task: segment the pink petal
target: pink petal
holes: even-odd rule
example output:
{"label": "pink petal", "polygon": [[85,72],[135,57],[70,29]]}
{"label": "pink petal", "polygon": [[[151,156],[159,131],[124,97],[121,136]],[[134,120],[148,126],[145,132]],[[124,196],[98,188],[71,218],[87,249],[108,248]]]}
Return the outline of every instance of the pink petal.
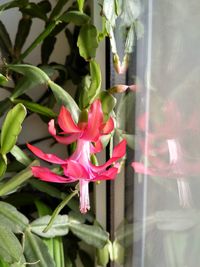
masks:
{"label": "pink petal", "polygon": [[112,118],[113,117],[110,117],[103,127],[103,130],[102,128],[101,133],[105,135],[106,134],[108,134],[113,131],[114,127],[114,122]]}
{"label": "pink petal", "polygon": [[43,167],[36,166],[32,167],[31,168],[33,175],[41,180],[49,182],[62,183],[70,183],[75,181],[73,179],[69,179],[58,175],[51,171],[47,168]]}
{"label": "pink petal", "polygon": [[138,128],[142,131],[145,131],[146,127],[147,120],[148,116],[148,113],[143,113],[145,114],[140,115],[137,120],[137,124]]}
{"label": "pink petal", "polygon": [[64,106],[62,106],[58,117],[58,123],[61,129],[66,133],[77,133],[81,132],[81,131],[74,122],[70,113]]}
{"label": "pink petal", "polygon": [[138,173],[149,175],[153,175],[153,172],[143,164],[138,162],[132,162],[131,166],[132,166],[135,172]]}
{"label": "pink petal", "polygon": [[80,188],[80,209],[81,213],[86,213],[90,208],[89,191],[89,182],[84,180],[80,180],[80,184],[79,182]]}
{"label": "pink petal", "polygon": [[124,156],[126,152],[126,143],[127,143],[125,139],[123,140],[116,146],[115,147],[113,151],[113,153],[112,157],[120,158]]}
{"label": "pink petal", "polygon": [[57,141],[58,142],[62,144],[63,144],[67,145],[72,143],[76,141],[80,136],[80,134],[73,134],[71,135],[66,137],[64,136],[54,136],[54,137]]}
{"label": "pink petal", "polygon": [[65,175],[76,180],[81,179],[89,180],[90,179],[89,174],[85,168],[78,162],[74,160],[68,160],[67,164],[66,164],[62,166]]}
{"label": "pink petal", "polygon": [[95,175],[97,176],[93,179],[91,180],[94,181],[107,180],[111,180],[115,179],[118,172],[118,168],[114,167],[110,168],[110,169],[105,171],[99,175]]}
{"label": "pink petal", "polygon": [[90,151],[92,154],[99,153],[103,148],[102,144],[100,140],[99,140],[93,144],[91,144],[91,148]]}
{"label": "pink petal", "polygon": [[60,164],[65,164],[66,162],[66,161],[59,158],[55,155],[53,154],[45,154],[43,151],[36,147],[29,144],[27,144],[27,146],[32,152],[33,153],[38,157],[42,159],[51,163]]}
{"label": "pink petal", "polygon": [[124,156],[126,152],[126,140],[122,140],[114,149],[113,151],[113,155],[112,158],[111,158],[104,164],[99,166],[95,166],[91,164],[91,169],[94,171],[100,172],[104,170],[108,167],[113,163],[115,162]]}
{"label": "pink petal", "polygon": [[91,106],[89,111],[88,118],[88,124],[81,138],[87,140],[96,142],[98,139],[100,135],[100,128],[103,122],[103,114],[100,100],[95,100]]}
{"label": "pink petal", "polygon": [[74,142],[79,138],[80,134],[72,134],[68,136],[60,136],[56,135],[56,131],[55,127],[54,120],[51,120],[48,125],[48,128],[49,132],[59,143],[66,144],[66,145],[70,144]]}

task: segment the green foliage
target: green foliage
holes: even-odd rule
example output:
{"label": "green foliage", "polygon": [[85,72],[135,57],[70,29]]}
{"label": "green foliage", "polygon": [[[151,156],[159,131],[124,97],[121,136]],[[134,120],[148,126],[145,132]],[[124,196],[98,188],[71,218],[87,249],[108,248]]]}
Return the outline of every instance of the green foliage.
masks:
{"label": "green foliage", "polygon": [[24,252],[25,256],[28,261],[28,262],[37,263],[37,266],[40,267],[56,267],[54,262],[48,251],[47,247],[44,243],[39,237],[27,230],[25,233],[25,247]]}
{"label": "green foliage", "polygon": [[[104,115],[104,122],[106,122],[111,114],[115,117],[113,110],[116,104],[116,98],[110,93],[106,91],[101,92],[101,69],[95,58],[98,46],[108,32],[113,33],[113,26],[121,8],[116,1],[110,2],[106,0],[102,7],[107,9],[105,15],[108,20],[103,33],[98,32],[97,28],[92,23],[92,19],[86,5],[87,1],[78,0],[73,3],[65,0],[58,0],[53,7],[48,0],[37,2],[26,0],[14,0],[0,5],[0,14],[9,9],[16,8],[21,15],[17,27],[16,36],[12,37],[2,19],[0,23],[0,50],[3,60],[0,70],[0,84],[2,89],[6,90],[8,96],[0,101],[0,116],[5,115],[1,129],[0,144],[0,263],[1,267],[24,267],[28,264],[38,267],[62,267],[69,266],[76,267],[78,258],[85,267],[93,267],[95,259],[86,252],[88,247],[98,249],[99,253],[107,251],[106,257],[99,256],[99,263],[105,265],[109,260],[111,254],[109,250],[112,244],[109,240],[109,234],[93,221],[95,217],[92,211],[84,215],[80,214],[77,196],[78,190],[72,191],[74,185],[52,184],[33,178],[31,167],[41,165],[37,160],[33,161],[27,153],[26,143],[39,143],[51,138],[49,135],[32,141],[27,137],[19,141],[20,132],[25,130],[26,120],[31,121],[33,114],[46,124],[50,119],[56,119],[60,106],[64,105],[70,112],[75,122],[79,122],[80,116],[86,113],[89,107],[95,99],[100,98]],[[71,51],[63,51],[63,63],[57,62],[57,58],[52,62],[52,54],[57,46],[58,34],[63,32]],[[41,60],[37,66],[26,63],[36,46],[41,52]],[[39,34],[31,42],[32,24],[36,19],[42,22]],[[131,52],[136,27],[135,23],[134,30],[130,31],[127,43],[127,53]],[[113,133],[102,137],[103,148],[107,145]],[[92,155],[92,163],[99,164],[96,155]],[[57,174],[62,175],[60,168],[52,168]],[[72,90],[65,85],[73,83]],[[41,92],[40,96],[34,96],[35,92]],[[113,48],[116,43],[113,37]],[[33,124],[33,132],[37,130]],[[86,250],[81,247],[83,242]],[[141,29],[139,22],[137,30]],[[53,148],[54,143],[50,139]]]}
{"label": "green foliage", "polygon": [[15,235],[5,227],[4,227],[0,225],[0,256],[3,260],[11,265],[11,264],[19,262],[25,262],[25,260],[23,256],[23,249],[20,243]]}
{"label": "green foliage", "polygon": [[8,153],[12,149],[15,144],[17,140],[18,136],[22,129],[22,127],[21,125],[24,120],[26,116],[26,111],[25,107],[21,104],[19,102],[14,108],[9,111],[5,119],[2,127],[1,136],[1,154],[4,155]]}
{"label": "green foliage", "polygon": [[87,61],[89,61],[94,58],[95,58],[96,52],[96,50],[98,46],[97,33],[98,35],[97,30],[95,26],[91,24],[86,24],[82,26],[79,34],[77,44],[79,48],[80,55]]}

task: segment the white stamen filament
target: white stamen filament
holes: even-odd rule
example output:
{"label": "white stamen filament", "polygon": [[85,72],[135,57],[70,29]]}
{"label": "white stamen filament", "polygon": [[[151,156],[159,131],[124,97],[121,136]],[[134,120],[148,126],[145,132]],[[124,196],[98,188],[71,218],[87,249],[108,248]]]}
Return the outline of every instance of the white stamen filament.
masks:
{"label": "white stamen filament", "polygon": [[[177,184],[178,188],[179,202],[182,207],[187,208],[185,207],[190,207],[192,202],[192,199],[190,187],[188,181],[183,177],[177,177]],[[179,173],[179,169],[178,162],[180,162],[181,158],[180,159],[181,152],[181,148],[179,143],[174,139],[168,139],[167,142],[168,143],[169,155],[170,164],[175,165],[177,165],[176,168]]]}

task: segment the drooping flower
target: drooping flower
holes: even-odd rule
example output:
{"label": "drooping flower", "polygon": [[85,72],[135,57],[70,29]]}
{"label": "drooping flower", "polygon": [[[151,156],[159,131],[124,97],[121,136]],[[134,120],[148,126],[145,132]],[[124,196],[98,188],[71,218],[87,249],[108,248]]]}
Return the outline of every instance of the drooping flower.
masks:
{"label": "drooping flower", "polygon": [[[189,117],[188,121],[184,121],[175,102],[168,102],[164,107],[162,120],[155,121],[150,123],[148,131],[145,136],[147,139],[143,137],[140,142],[141,149],[144,155],[147,159],[146,163],[138,162],[133,162],[132,165],[136,173],[140,173],[152,176],[167,178],[175,178],[177,181],[180,204],[185,207],[190,206],[192,199],[189,185],[187,177],[196,176],[200,175],[200,160],[197,158],[192,158],[188,151],[186,144],[190,131],[195,135],[196,133],[200,131],[197,114],[195,112]],[[148,114],[142,114],[138,120],[138,127],[141,132],[145,132],[146,130],[147,120]]]}
{"label": "drooping flower", "polygon": [[53,154],[46,154],[36,147],[29,144],[28,147],[36,156],[46,161],[60,165],[63,171],[63,176],[58,175],[47,168],[43,167],[32,167],[32,171],[34,176],[44,181],[62,183],[69,183],[79,181],[80,193],[80,211],[83,213],[90,209],[89,194],[89,182],[93,182],[103,180],[110,180],[114,179],[119,171],[119,163],[116,162],[125,155],[126,145],[126,140],[121,141],[114,149],[112,156],[105,164],[98,166],[93,165],[90,160],[91,154],[102,151],[101,136],[108,134],[113,130],[114,126],[113,119],[110,117],[106,123],[103,122],[103,114],[100,100],[96,100],[91,106],[88,114],[88,118],[87,122],[80,122],[76,124],[71,116],[70,112],[64,107],[61,108],[58,118],[58,124],[62,131],[59,135],[56,134],[55,123],[53,119],[49,123],[49,132],[59,143],[66,144],[70,144],[73,142],[77,141],[77,145],[73,154],[68,158],[63,160]]}

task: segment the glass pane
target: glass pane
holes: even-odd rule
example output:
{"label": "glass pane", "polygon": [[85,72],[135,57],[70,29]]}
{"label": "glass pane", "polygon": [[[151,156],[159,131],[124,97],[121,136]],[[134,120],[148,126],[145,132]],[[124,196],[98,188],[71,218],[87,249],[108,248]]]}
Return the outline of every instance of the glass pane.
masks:
{"label": "glass pane", "polygon": [[[199,251],[200,241],[200,200],[199,196],[200,176],[200,51],[200,0],[194,0],[142,0],[141,5],[141,11],[139,19],[144,28],[144,35],[137,42],[137,72],[136,113],[134,117],[134,94],[129,94],[129,102],[126,106],[127,121],[126,126],[127,132],[132,134],[135,130],[135,150],[129,149],[126,166],[125,199],[125,222],[119,227],[116,235],[125,249],[125,267],[195,267],[200,265],[200,255]],[[134,63],[132,63],[128,75],[128,82],[132,83],[134,74]],[[133,179],[133,168],[135,172]]]}

